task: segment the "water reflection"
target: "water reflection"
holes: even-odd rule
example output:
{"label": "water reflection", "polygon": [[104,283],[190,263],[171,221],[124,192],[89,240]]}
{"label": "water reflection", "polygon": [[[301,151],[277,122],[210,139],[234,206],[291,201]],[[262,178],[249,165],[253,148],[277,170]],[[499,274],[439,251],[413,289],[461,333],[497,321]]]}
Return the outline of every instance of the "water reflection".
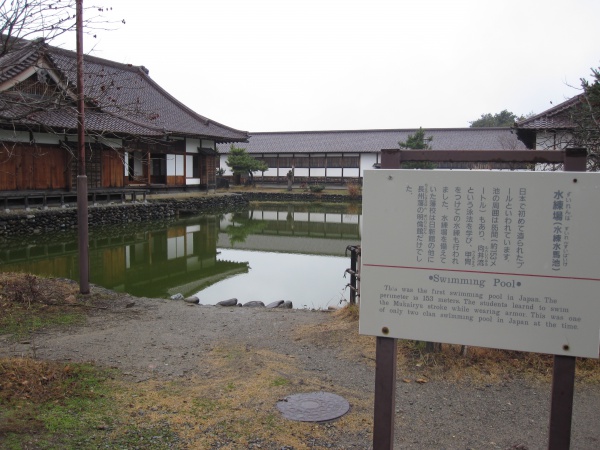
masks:
{"label": "water reflection", "polygon": [[[332,208],[303,205],[270,204],[220,215],[203,215],[182,220],[92,231],[90,235],[90,282],[137,296],[164,297],[179,292],[186,296],[198,293],[203,303],[215,303],[226,298],[237,297],[240,301],[259,300],[268,301],[281,299],[292,300],[298,306],[323,307],[348,297],[343,288],[347,282],[342,276],[349,262],[344,253],[346,246],[360,242],[360,214],[338,205]],[[4,241],[0,245],[0,271],[23,271],[43,275],[79,279],[76,233],[65,232]]]}
{"label": "water reflection", "polygon": [[218,243],[219,247],[238,248],[280,252],[332,255],[343,256],[347,245],[360,243],[360,205],[352,204],[343,204],[337,205],[264,203],[245,210],[224,215],[220,223],[221,234]]}

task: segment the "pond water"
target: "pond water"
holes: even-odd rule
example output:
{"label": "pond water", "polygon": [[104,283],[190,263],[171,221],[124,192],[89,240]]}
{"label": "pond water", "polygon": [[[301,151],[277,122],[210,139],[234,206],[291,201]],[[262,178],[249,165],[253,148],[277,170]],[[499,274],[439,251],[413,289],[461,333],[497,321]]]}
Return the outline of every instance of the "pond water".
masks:
{"label": "pond water", "polygon": [[[90,282],[104,287],[142,297],[167,297],[179,293],[185,296],[198,295],[202,304],[214,304],[224,299],[237,298],[241,303],[259,299],[267,304],[276,300],[291,300],[296,308],[328,308],[349,300],[349,276],[343,277],[351,259],[345,255],[347,246],[360,244],[360,205],[284,204],[266,203],[252,205],[246,209],[215,215],[201,215],[173,221],[156,222],[90,231]],[[74,231],[4,240],[0,245],[0,271],[19,271],[78,280],[77,236]]]}

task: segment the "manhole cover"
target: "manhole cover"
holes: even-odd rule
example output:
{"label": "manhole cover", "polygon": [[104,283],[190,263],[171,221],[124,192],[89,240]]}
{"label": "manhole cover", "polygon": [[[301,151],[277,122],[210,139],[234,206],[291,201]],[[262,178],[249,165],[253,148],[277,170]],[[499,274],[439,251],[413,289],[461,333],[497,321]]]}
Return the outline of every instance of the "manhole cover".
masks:
{"label": "manhole cover", "polygon": [[348,412],[350,406],[347,400],[340,396],[331,393],[323,392],[313,392],[315,393],[298,394],[289,396],[277,403],[277,407],[285,418],[291,420],[311,422],[315,422],[331,420],[340,417]]}

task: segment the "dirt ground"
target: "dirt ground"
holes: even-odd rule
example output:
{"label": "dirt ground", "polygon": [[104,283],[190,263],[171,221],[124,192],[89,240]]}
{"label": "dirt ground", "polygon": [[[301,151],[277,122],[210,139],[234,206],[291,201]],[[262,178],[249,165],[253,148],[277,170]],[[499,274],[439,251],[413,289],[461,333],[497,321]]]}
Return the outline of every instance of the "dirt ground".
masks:
{"label": "dirt ground", "polygon": [[[136,298],[127,295],[109,294],[105,309],[95,309],[85,325],[62,330],[48,330],[18,342],[0,336],[0,356],[32,356],[37,358],[66,361],[93,361],[102,365],[118,368],[131,383],[177,380],[218,385],[223,374],[213,362],[215,353],[225,348],[233,358],[234,369],[251,377],[258,373],[249,366],[277,361],[281,377],[292,382],[281,388],[284,395],[320,391],[341,395],[350,402],[351,408],[344,418],[328,424],[328,442],[315,440],[305,448],[372,448],[372,416],[375,368],[372,353],[365,352],[356,344],[357,330],[335,334],[336,323],[330,313],[321,311],[203,306],[168,300]],[[550,383],[527,378],[514,378],[488,383],[466,379],[452,382],[439,379],[419,380],[414,370],[399,370],[396,398],[395,449],[547,449],[550,396]],[[576,386],[571,449],[600,449],[600,420],[598,413],[600,386],[587,384]],[[257,445],[249,448],[271,448],[268,444]],[[267,406],[279,417],[275,404]],[[237,357],[231,349],[237,349],[241,352]]]}

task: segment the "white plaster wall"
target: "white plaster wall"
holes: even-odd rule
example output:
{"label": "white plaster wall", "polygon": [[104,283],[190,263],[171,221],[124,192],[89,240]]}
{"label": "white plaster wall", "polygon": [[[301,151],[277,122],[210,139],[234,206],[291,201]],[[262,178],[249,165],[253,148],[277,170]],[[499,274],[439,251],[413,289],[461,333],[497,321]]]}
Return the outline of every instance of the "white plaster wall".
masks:
{"label": "white plaster wall", "polygon": [[360,175],[364,177],[364,169],[373,169],[373,165],[377,163],[377,162],[381,163],[381,158],[380,154],[374,153],[365,153],[361,154],[360,161]]}
{"label": "white plaster wall", "polygon": [[[308,168],[295,168],[294,172],[294,176],[297,177],[308,177]],[[287,172],[292,168],[285,168],[281,169],[281,168],[279,169],[283,171],[281,173],[287,174]]]}
{"label": "white plaster wall", "polygon": [[199,185],[201,184],[201,180],[198,178],[186,178],[186,185]]}
{"label": "white plaster wall", "polygon": [[324,177],[325,175],[325,168],[311,168],[310,173],[312,177]]}
{"label": "white plaster wall", "polygon": [[227,155],[220,154],[220,167],[224,169],[225,171],[224,175],[226,175],[230,176],[233,174],[226,162],[227,160]]}
{"label": "white plaster wall", "polygon": [[571,133],[561,132],[538,132],[536,135],[536,150],[561,150],[572,144],[572,137]]}
{"label": "white plaster wall", "polygon": [[198,153],[198,146],[199,148],[201,143],[200,139],[195,139],[187,138],[186,140],[186,144],[185,149],[186,153]]}
{"label": "white plaster wall", "polygon": [[[268,170],[264,172],[264,176],[269,176],[276,177],[277,175],[277,168],[269,168]],[[260,171],[258,174],[260,175]]]}
{"label": "white plaster wall", "polygon": [[327,171],[327,176],[330,177],[341,177],[342,173],[342,169],[340,168],[328,168]]}
{"label": "white plaster wall", "polygon": [[210,148],[214,150],[215,150],[215,142],[212,140],[202,140],[201,143],[201,147],[204,148]]}

